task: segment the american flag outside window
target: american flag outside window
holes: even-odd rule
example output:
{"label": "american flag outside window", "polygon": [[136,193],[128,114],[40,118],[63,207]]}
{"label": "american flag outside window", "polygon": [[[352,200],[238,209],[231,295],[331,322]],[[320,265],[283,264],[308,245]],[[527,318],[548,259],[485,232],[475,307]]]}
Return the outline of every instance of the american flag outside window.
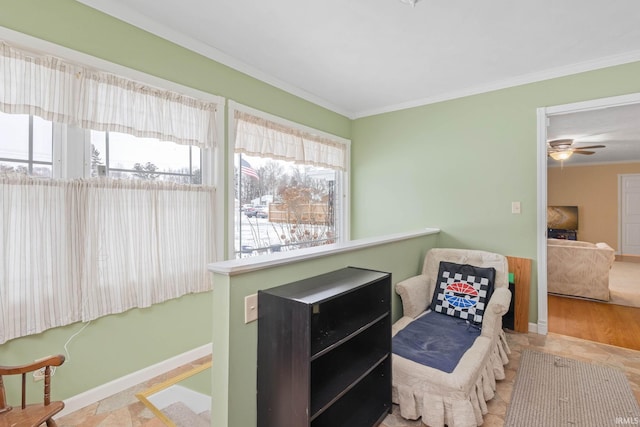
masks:
{"label": "american flag outside window", "polygon": [[256,179],[260,179],[255,169],[253,169],[249,163],[243,159],[241,157],[241,173],[247,175]]}

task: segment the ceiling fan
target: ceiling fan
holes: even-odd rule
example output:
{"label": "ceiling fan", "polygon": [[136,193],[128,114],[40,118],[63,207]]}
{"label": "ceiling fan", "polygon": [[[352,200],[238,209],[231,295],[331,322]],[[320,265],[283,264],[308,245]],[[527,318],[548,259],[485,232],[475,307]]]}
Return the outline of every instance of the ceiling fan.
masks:
{"label": "ceiling fan", "polygon": [[556,160],[566,160],[574,154],[592,155],[596,152],[591,149],[605,148],[605,145],[578,146],[574,146],[574,140],[570,139],[558,139],[547,142],[547,148],[548,156]]}

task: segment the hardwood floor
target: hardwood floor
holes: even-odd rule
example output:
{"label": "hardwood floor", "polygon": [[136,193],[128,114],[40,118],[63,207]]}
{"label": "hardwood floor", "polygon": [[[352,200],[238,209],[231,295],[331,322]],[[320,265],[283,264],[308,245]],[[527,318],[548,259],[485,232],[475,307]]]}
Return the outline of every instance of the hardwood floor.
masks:
{"label": "hardwood floor", "polygon": [[548,326],[550,332],[631,349],[640,351],[640,308],[630,307],[574,298],[548,295]]}

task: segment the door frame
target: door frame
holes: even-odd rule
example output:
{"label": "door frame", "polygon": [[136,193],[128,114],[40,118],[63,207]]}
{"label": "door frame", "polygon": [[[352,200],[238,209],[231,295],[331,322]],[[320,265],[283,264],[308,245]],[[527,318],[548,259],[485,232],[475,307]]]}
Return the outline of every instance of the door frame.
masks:
{"label": "door frame", "polygon": [[547,335],[548,331],[547,275],[547,235],[546,218],[547,196],[547,151],[546,146],[549,117],[556,115],[601,109],[631,104],[640,103],[640,93],[631,94],[604,98],[547,107],[541,107],[537,109],[537,231],[537,283],[538,295],[537,334]]}
{"label": "door frame", "polygon": [[623,250],[623,208],[624,193],[623,188],[623,181],[625,177],[635,176],[636,177],[640,177],[640,173],[627,173],[623,174],[618,174],[618,225],[617,229],[618,233],[618,244],[616,249],[616,253],[620,255],[624,255]]}

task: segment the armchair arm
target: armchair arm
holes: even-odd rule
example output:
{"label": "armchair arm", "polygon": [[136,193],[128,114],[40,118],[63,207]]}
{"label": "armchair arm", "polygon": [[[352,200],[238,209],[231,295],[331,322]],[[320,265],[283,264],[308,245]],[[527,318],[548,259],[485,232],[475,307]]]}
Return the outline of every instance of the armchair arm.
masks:
{"label": "armchair arm", "polygon": [[62,365],[65,359],[65,355],[56,355],[52,356],[48,356],[31,363],[22,365],[14,366],[0,366],[0,375],[8,375],[21,374],[35,371],[44,367],[49,366],[58,366]]}
{"label": "armchair arm", "polygon": [[419,275],[401,281],[396,284],[396,293],[398,293],[401,298],[403,309],[403,316],[414,318],[425,311],[432,295],[429,295],[427,277],[424,275]]}
{"label": "armchair arm", "polygon": [[509,289],[505,287],[495,289],[484,313],[481,335],[491,338],[497,335],[502,327],[502,316],[508,311],[510,304],[512,295]]}

